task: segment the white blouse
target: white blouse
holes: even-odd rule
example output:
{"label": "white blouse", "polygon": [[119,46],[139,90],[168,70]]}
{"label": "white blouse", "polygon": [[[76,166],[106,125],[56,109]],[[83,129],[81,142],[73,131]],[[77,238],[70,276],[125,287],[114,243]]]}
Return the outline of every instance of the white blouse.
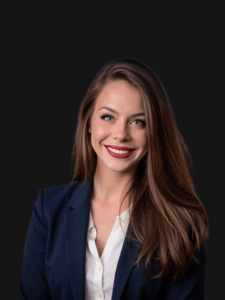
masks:
{"label": "white blouse", "polygon": [[[111,300],[114,283],[114,279],[118,261],[119,259],[126,233],[129,223],[129,209],[131,209],[133,204],[131,204],[129,208],[120,215],[120,219],[118,215],[117,217],[104,249],[100,258],[99,256],[95,242],[97,236],[97,232],[93,222],[90,210],[89,220],[87,240],[86,253],[86,262],[85,269],[86,273],[85,288],[85,300]],[[121,218],[121,227],[120,224],[120,220]]]}

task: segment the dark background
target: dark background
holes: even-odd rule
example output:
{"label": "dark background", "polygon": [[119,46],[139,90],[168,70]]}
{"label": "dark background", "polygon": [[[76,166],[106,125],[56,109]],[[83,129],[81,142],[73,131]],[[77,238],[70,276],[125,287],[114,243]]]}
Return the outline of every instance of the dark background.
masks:
{"label": "dark background", "polygon": [[85,9],[77,6],[69,7],[59,5],[45,6],[18,4],[7,9],[3,29],[5,54],[2,58],[5,65],[2,84],[4,105],[2,110],[4,146],[6,153],[1,157],[5,168],[2,190],[6,190],[3,202],[7,206],[8,215],[3,222],[6,257],[5,284],[7,299],[19,299],[19,282],[22,265],[22,258],[27,229],[34,204],[40,189],[68,183],[72,180],[71,153],[77,118],[78,109],[91,82],[98,71],[107,61],[126,56],[140,60],[151,68],[159,77],[167,90],[178,127],[186,142],[191,155],[194,169],[192,173],[196,191],[206,209],[210,226],[210,237],[207,241],[207,253],[205,295],[206,300],[221,298],[224,276],[223,249],[220,238],[223,216],[222,204],[225,200],[223,192],[222,153],[223,138],[222,123],[224,113],[221,106],[225,96],[222,91],[223,80],[222,33],[221,8],[216,4],[175,4],[159,2],[159,7],[140,5],[134,6],[86,4]]}

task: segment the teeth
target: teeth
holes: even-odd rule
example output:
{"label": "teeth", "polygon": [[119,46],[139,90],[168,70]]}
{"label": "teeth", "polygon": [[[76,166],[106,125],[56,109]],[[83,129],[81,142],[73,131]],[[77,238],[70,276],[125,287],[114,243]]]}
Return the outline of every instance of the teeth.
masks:
{"label": "teeth", "polygon": [[109,147],[107,148],[111,150],[110,151],[114,152],[115,153],[124,154],[129,152],[130,151],[116,150]]}

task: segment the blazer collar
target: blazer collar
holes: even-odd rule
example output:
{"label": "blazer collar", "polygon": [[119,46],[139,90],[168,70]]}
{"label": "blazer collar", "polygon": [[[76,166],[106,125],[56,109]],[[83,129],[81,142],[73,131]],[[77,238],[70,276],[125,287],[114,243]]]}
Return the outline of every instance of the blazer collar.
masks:
{"label": "blazer collar", "polygon": [[[85,299],[85,270],[86,254],[87,236],[90,208],[90,194],[94,176],[90,175],[86,183],[82,182],[78,182],[78,185],[69,202],[68,201],[69,210],[65,213],[64,220],[64,224],[66,247],[66,251],[71,284],[75,300],[81,300]],[[133,265],[140,249],[125,237],[120,256],[118,262],[115,275],[112,297],[112,300],[116,300],[120,299],[130,274],[133,268]],[[130,222],[128,228],[130,227]]]}
{"label": "blazer collar", "polygon": [[94,175],[90,174],[87,179],[86,183],[83,181],[77,181],[78,186],[77,187],[70,200],[68,203],[68,205],[72,208],[76,209],[84,203],[90,201],[90,195],[93,182],[93,176]]}

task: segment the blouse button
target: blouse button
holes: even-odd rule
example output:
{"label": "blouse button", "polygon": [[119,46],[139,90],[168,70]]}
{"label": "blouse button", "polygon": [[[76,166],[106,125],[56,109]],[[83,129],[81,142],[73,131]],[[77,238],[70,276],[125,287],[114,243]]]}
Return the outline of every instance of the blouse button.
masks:
{"label": "blouse button", "polygon": [[100,293],[98,293],[98,297],[101,298],[102,298],[102,294]]}
{"label": "blouse button", "polygon": [[94,227],[93,229],[92,227],[89,231],[89,234],[93,235],[95,231]]}
{"label": "blouse button", "polygon": [[102,268],[101,267],[100,265],[98,269],[100,272]]}

